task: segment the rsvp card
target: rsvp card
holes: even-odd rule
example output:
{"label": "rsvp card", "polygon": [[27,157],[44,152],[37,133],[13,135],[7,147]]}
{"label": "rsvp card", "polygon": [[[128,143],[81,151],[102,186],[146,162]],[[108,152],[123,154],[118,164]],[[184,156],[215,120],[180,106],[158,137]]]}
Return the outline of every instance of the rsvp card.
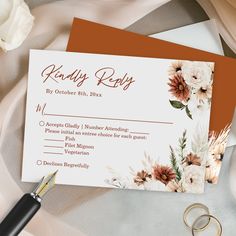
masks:
{"label": "rsvp card", "polygon": [[26,115],[23,167],[22,177],[23,181],[35,182],[43,176],[58,169],[57,183],[62,184],[144,190],[202,193],[204,189],[205,172],[208,155],[208,138],[212,91],[214,63],[193,61],[95,54],[51,51],[31,50],[30,56]]}

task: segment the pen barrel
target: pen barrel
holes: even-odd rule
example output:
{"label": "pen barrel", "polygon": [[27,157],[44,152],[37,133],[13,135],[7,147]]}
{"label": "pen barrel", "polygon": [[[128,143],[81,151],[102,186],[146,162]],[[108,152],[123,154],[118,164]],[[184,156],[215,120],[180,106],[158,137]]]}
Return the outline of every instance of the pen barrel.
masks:
{"label": "pen barrel", "polygon": [[14,236],[18,235],[21,231],[31,219],[39,209],[41,206],[40,202],[35,199],[34,197],[29,194],[25,194],[16,204],[13,209],[12,209],[1,223],[0,226],[0,235],[3,236]]}

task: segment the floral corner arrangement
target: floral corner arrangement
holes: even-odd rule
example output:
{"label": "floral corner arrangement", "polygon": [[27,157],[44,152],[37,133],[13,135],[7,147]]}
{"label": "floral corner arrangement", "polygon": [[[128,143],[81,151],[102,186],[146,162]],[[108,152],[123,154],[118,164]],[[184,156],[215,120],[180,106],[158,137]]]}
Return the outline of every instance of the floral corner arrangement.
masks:
{"label": "floral corner arrangement", "polygon": [[22,0],[1,0],[0,3],[0,48],[1,48],[5,51],[13,50],[14,49],[20,46],[27,37],[31,30],[33,26],[34,18],[31,14],[29,8],[26,3]]}
{"label": "floral corner arrangement", "polygon": [[178,143],[178,147],[174,148],[170,145],[170,160],[168,165],[164,165],[152,159],[147,155],[145,153],[145,157],[142,163],[143,168],[136,171],[130,166],[130,176],[125,177],[121,176],[115,171],[111,168],[109,168],[109,172],[113,175],[111,179],[106,179],[105,182],[109,185],[118,188],[124,188],[146,190],[168,191],[175,192],[180,192],[199,193],[203,192],[204,185],[205,179],[205,161],[203,157],[207,152],[207,138],[205,142],[202,138],[196,137],[191,143],[191,151],[187,147],[187,135],[186,131],[184,131],[181,138],[179,138]]}
{"label": "floral corner arrangement", "polygon": [[206,62],[178,61],[174,61],[169,67],[168,73],[169,77],[169,81],[168,83],[170,95],[174,98],[169,100],[172,107],[176,109],[185,110],[187,116],[191,119],[193,119],[194,114],[198,113],[204,110],[209,109],[211,103],[212,91],[212,87],[214,68],[214,63]]}

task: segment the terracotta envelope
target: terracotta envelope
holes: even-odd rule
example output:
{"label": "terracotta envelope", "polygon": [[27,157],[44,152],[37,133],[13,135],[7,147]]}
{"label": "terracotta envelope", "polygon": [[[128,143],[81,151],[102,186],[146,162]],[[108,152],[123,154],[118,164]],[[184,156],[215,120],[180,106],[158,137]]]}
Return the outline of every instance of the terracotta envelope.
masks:
{"label": "terracotta envelope", "polygon": [[[108,54],[133,56],[150,57],[200,61],[208,61],[215,62],[213,92],[211,114],[209,140],[209,159],[206,168],[206,180],[210,183],[217,183],[229,133],[236,102],[235,87],[236,89],[236,77],[235,75],[236,63],[235,59],[222,56],[180,45],[130,32],[99,24],[80,19],[75,18],[72,27],[67,49],[66,51]],[[181,70],[181,68],[176,68],[177,70]]]}

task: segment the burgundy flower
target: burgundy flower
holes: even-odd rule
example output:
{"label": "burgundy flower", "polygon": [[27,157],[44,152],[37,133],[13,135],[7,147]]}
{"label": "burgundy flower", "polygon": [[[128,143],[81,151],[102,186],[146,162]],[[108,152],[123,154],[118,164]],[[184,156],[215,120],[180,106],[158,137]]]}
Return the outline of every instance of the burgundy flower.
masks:
{"label": "burgundy flower", "polygon": [[171,94],[179,100],[181,101],[185,101],[185,102],[189,99],[190,93],[188,86],[184,80],[181,74],[179,73],[177,73],[169,78],[170,83],[169,81],[168,85],[170,86],[169,92],[171,92]]}
{"label": "burgundy flower", "polygon": [[183,163],[184,163],[189,166],[190,165],[194,165],[201,166],[201,161],[200,157],[199,157],[195,154],[189,153],[186,157]]}
{"label": "burgundy flower", "polygon": [[155,179],[160,181],[164,184],[167,185],[170,181],[175,179],[176,177],[176,175],[172,168],[167,166],[166,166],[157,165],[153,167],[153,175]]}

